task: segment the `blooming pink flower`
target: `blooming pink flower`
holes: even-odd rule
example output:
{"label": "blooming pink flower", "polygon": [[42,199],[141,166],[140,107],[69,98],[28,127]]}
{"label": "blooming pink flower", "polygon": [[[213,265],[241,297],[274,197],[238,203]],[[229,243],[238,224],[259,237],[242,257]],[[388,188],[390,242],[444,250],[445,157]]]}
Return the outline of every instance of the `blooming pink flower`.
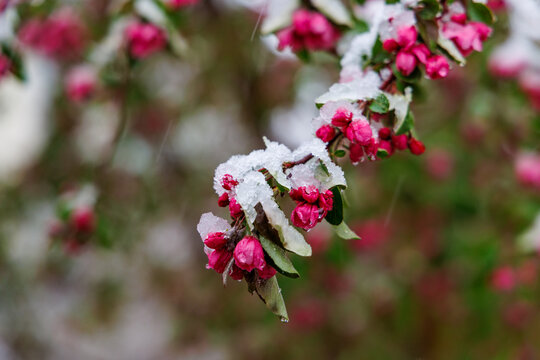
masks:
{"label": "blooming pink flower", "polygon": [[491,276],[490,283],[493,289],[499,291],[503,292],[507,292],[513,290],[516,284],[516,279],[515,272],[513,268],[509,266],[503,266],[494,270]]}
{"label": "blooming pink flower", "polygon": [[331,190],[327,190],[326,192],[321,192],[319,197],[318,200],[319,208],[323,209],[325,213],[322,217],[323,218],[326,216],[326,212],[331,211],[333,207],[333,194]]}
{"label": "blooming pink flower", "polygon": [[222,248],[223,249],[218,249],[211,252],[208,256],[208,268],[213,269],[220,274],[224,272],[229,262],[233,255],[232,252]]}
{"label": "blooming pink flower", "polygon": [[443,56],[439,55],[435,55],[428,58],[425,64],[427,76],[432,79],[437,79],[444,78],[448,75],[449,71],[449,65],[447,59]]}
{"label": "blooming pink flower", "polygon": [[335,130],[332,126],[327,124],[320,127],[316,132],[316,136],[324,142],[328,142],[332,140],[335,136]]}
{"label": "blooming pink flower", "polygon": [[150,23],[135,22],[126,27],[125,35],[131,55],[135,58],[141,59],[161,50],[165,47],[167,41],[165,33],[160,27]]}
{"label": "blooming pink flower", "polygon": [[308,230],[314,227],[318,223],[319,217],[319,209],[317,205],[306,203],[301,203],[294,209],[291,215],[291,220],[293,225],[305,229],[303,230]]}
{"label": "blooming pink flower", "polygon": [[314,186],[308,186],[306,187],[305,186],[294,189],[291,190],[290,195],[293,200],[302,202],[304,201],[310,203],[315,203],[319,198],[319,190]]}
{"label": "blooming pink flower", "polygon": [[75,102],[79,102],[87,99],[92,96],[96,89],[97,84],[96,74],[92,67],[82,65],[74,68],[68,73],[65,84],[66,92],[69,98]]}
{"label": "blooming pink flower", "polygon": [[531,152],[523,152],[518,155],[515,161],[515,173],[518,180],[522,184],[526,186],[530,186],[540,190],[540,154]]}
{"label": "blooming pink flower", "polygon": [[81,207],[76,209],[75,209],[71,215],[71,221],[73,225],[77,232],[88,233],[92,232],[95,227],[95,217],[94,212],[91,208],[85,207]]}
{"label": "blooming pink flower", "polygon": [[238,181],[233,178],[232,175],[228,174],[225,174],[222,179],[221,181],[222,187],[226,190],[231,190],[239,184]]}
{"label": "blooming pink flower", "polygon": [[425,151],[425,145],[420,141],[414,138],[412,138],[409,140],[409,144],[408,144],[410,152],[415,155],[420,155],[424,153]]}
{"label": "blooming pink flower", "polygon": [[349,125],[349,124],[352,120],[353,114],[352,112],[344,108],[338,108],[335,113],[331,120],[332,124],[333,125],[340,128],[343,128]]}
{"label": "blooming pink flower", "polygon": [[252,236],[246,236],[237,244],[234,250],[234,256],[236,265],[241,269],[249,272],[253,270],[253,269],[264,270],[266,263],[264,258],[264,254],[263,249],[259,241],[256,237]]}
{"label": "blooming pink flower", "polygon": [[284,29],[277,33],[279,41],[278,49],[282,50],[288,47],[296,52],[304,49],[311,50],[331,50],[334,46],[340,35],[339,31],[321,14],[317,12],[310,11],[303,9],[299,9],[293,15],[292,25]]}
{"label": "blooming pink flower", "polygon": [[482,42],[486,40],[491,35],[492,29],[488,26],[479,22],[469,22],[468,24],[464,24],[452,21],[444,24],[443,31],[444,36],[453,41],[464,56],[468,56],[474,51],[481,51],[483,47]]}
{"label": "blooming pink flower", "polygon": [[373,135],[371,127],[368,121],[364,119],[356,120],[350,123],[346,130],[345,135],[350,141],[354,143],[358,143],[362,145],[368,145]]}
{"label": "blooming pink flower", "polygon": [[168,7],[176,10],[181,8],[197,4],[200,1],[198,0],[166,0],[166,4]]}
{"label": "blooming pink flower", "polygon": [[204,241],[204,244],[208,247],[212,249],[219,249],[224,247],[227,243],[227,238],[226,238],[224,233],[222,232],[212,232],[214,233],[209,233]]}

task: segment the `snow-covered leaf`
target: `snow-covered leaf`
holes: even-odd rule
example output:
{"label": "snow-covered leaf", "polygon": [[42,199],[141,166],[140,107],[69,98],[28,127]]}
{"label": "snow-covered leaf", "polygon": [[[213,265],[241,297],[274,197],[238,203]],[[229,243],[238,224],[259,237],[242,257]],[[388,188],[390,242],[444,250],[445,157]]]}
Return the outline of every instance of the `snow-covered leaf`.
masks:
{"label": "snow-covered leaf", "polygon": [[327,16],[333,21],[338,24],[343,25],[352,26],[352,22],[351,17],[347,9],[344,5],[340,0],[311,0],[311,3],[320,11]]}

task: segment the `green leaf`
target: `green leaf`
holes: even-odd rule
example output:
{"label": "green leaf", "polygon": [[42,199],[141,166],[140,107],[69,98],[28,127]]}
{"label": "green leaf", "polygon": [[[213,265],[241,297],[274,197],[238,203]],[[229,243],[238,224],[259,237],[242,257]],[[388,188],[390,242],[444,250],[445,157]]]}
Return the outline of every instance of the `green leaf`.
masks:
{"label": "green leaf", "polygon": [[470,1],[469,0],[467,8],[467,12],[468,16],[471,20],[485,23],[490,25],[494,23],[495,18],[491,10],[484,4],[476,2]]}
{"label": "green leaf", "polygon": [[418,14],[422,19],[426,20],[430,20],[435,19],[438,14],[441,10],[441,7],[438,0],[423,0],[419,2],[421,6],[422,6],[418,13]]}
{"label": "green leaf", "polygon": [[389,156],[389,152],[386,150],[382,148],[378,148],[380,149],[377,149],[377,157],[383,159],[388,157]]}
{"label": "green leaf", "polygon": [[389,59],[390,58],[390,54],[385,50],[384,50],[382,42],[379,37],[377,38],[372,49],[372,54],[370,63],[373,64],[377,64],[382,63]]}
{"label": "green leaf", "polygon": [[286,254],[286,251],[277,245],[273,242],[262,236],[260,236],[259,239],[263,248],[272,261],[275,269],[284,275],[293,278],[297,278],[300,276],[298,272],[294,267],[292,263]]}
{"label": "green leaf", "polygon": [[465,58],[463,56],[459,50],[453,42],[449,39],[444,36],[440,30],[439,31],[437,43],[441,49],[445,51],[454,61],[463,66],[466,62]]}
{"label": "green leaf", "polygon": [[338,225],[342,223],[343,219],[343,202],[340,189],[337,187],[333,187],[331,190],[333,194],[333,207],[331,211],[327,214],[325,218],[330,224],[334,225]]}
{"label": "green leaf", "polygon": [[319,161],[319,165],[320,167],[326,175],[326,176],[330,176],[330,173],[326,165],[320,160]]}
{"label": "green leaf", "polygon": [[25,82],[27,78],[26,72],[24,66],[21,56],[16,52],[12,48],[6,44],[1,44],[1,52],[10,60],[11,64],[11,71],[14,76],[20,81]]}
{"label": "green leaf", "polygon": [[359,240],[360,238],[354,231],[350,229],[348,225],[344,222],[342,222],[342,223],[338,225],[333,227],[337,235],[341,238],[347,240]]}
{"label": "green leaf", "polygon": [[377,96],[369,106],[369,110],[376,113],[383,114],[388,112],[390,104],[388,98],[382,93]]}
{"label": "green leaf", "polygon": [[404,119],[400,122],[396,123],[395,127],[394,128],[394,132],[398,135],[404,134],[409,132],[409,131],[413,129],[414,125],[414,116],[410,109]]}
{"label": "green leaf", "polygon": [[286,322],[289,320],[288,315],[282,294],[277,281],[276,276],[274,276],[268,280],[258,279],[255,285],[255,290],[260,298],[273,313],[280,317],[281,321]]}
{"label": "green leaf", "polygon": [[340,157],[340,158],[345,156],[346,154],[345,150],[339,149],[341,150],[336,150],[334,153],[334,154],[336,157]]}

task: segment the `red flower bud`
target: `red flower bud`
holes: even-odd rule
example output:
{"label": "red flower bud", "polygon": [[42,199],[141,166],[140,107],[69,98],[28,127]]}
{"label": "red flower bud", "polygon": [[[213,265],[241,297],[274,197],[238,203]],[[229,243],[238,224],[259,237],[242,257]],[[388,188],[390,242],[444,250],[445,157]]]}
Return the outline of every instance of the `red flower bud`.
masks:
{"label": "red flower bud", "polygon": [[346,132],[346,136],[350,141],[354,143],[358,143],[362,145],[368,145],[373,135],[371,127],[367,120],[355,120],[347,127]]}
{"label": "red flower bud", "polygon": [[412,138],[411,138],[409,142],[409,149],[412,154],[416,155],[420,155],[424,153],[425,149],[425,145],[420,141],[416,139]]}
{"label": "red flower bud", "polygon": [[71,221],[77,232],[89,233],[93,231],[95,227],[95,219],[93,210],[87,207],[82,207],[74,210],[71,216]]}
{"label": "red flower bud", "polygon": [[305,229],[303,230],[308,230],[314,227],[317,223],[319,219],[319,210],[318,206],[312,204],[304,203],[298,205],[293,211],[291,215],[291,220],[293,225]]}
{"label": "red flower bud", "polygon": [[340,128],[348,126],[351,121],[352,121],[353,113],[344,108],[338,108],[333,116],[331,121],[333,125]]}
{"label": "red flower bud", "polygon": [[401,27],[398,31],[398,35],[397,33],[398,38],[397,41],[400,46],[405,49],[407,49],[411,47],[415,44],[418,34],[417,30],[415,26],[410,26],[408,27]]}
{"label": "red flower bud", "polygon": [[263,249],[259,241],[256,237],[250,236],[245,236],[236,246],[234,252],[234,256],[236,264],[239,268],[247,271],[251,271],[254,269],[263,270],[266,264],[264,257]]}
{"label": "red flower bud", "polygon": [[335,128],[330,125],[322,125],[316,132],[316,136],[324,142],[328,142],[332,140],[335,136]]}
{"label": "red flower bud", "polygon": [[401,50],[398,54],[396,58],[396,66],[397,68],[403,75],[408,76],[413,72],[416,67],[416,65],[417,61],[415,56],[411,53],[407,51],[403,50]]}
{"label": "red flower bud", "polygon": [[403,134],[402,135],[398,135],[392,136],[392,143],[395,148],[399,150],[403,150],[407,149],[408,145],[408,139],[407,135]]}
{"label": "red flower bud", "polygon": [[230,174],[225,174],[221,180],[222,186],[225,190],[231,190],[236,186],[239,184]]}
{"label": "red flower bud", "polygon": [[229,205],[229,197],[228,193],[224,193],[219,197],[218,202],[218,206],[223,207],[225,207]]}
{"label": "red flower bud", "polygon": [[235,219],[241,216],[243,212],[241,207],[239,203],[235,200],[237,199],[232,198],[231,200],[230,198],[229,208],[230,216],[234,219]]}
{"label": "red flower bud", "polygon": [[224,249],[215,250],[208,255],[208,268],[213,269],[220,274],[224,272],[233,254],[231,252]]}
{"label": "red flower bud", "polygon": [[227,240],[224,233],[222,232],[212,232],[214,233],[209,233],[204,241],[205,245],[212,249],[219,249],[225,246],[227,242]]}
{"label": "red flower bud", "polygon": [[444,78],[448,75],[449,71],[449,66],[448,62],[444,56],[436,55],[429,58],[425,64],[426,68],[426,73],[430,79],[437,79]]}
{"label": "red flower bud", "polygon": [[319,207],[325,211],[327,212],[332,210],[333,206],[333,195],[332,191],[328,190],[325,192],[320,194],[319,199]]}
{"label": "red flower bud", "polygon": [[390,139],[392,134],[392,130],[391,129],[387,127],[384,127],[379,130],[379,138],[383,140],[388,140]]}

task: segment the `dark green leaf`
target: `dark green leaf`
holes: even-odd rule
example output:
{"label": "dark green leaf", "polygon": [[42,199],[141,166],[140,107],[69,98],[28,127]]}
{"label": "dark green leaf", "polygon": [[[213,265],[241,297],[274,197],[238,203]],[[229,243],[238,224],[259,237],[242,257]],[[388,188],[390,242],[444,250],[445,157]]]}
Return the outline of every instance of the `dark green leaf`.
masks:
{"label": "dark green leaf", "polygon": [[346,153],[344,150],[340,149],[341,150],[336,150],[334,153],[335,156],[338,157],[343,157],[347,154]]}
{"label": "dark green leaf", "polygon": [[482,22],[488,24],[493,24],[495,18],[493,14],[489,8],[484,4],[471,1],[468,2],[467,11],[468,15],[471,20],[476,21]]}
{"label": "dark green leaf", "polygon": [[276,276],[274,276],[268,280],[258,279],[255,284],[255,290],[260,298],[273,313],[280,317],[281,321],[286,322],[289,320],[288,315],[282,294],[277,281]]}
{"label": "dark green leaf", "polygon": [[441,11],[441,7],[439,1],[435,0],[423,0],[419,3],[421,7],[418,13],[421,19],[427,20],[431,20],[436,18],[437,14]]}
{"label": "dark green leaf", "polygon": [[300,276],[298,272],[294,267],[292,263],[286,254],[286,251],[273,242],[269,240],[262,236],[259,237],[262,246],[266,253],[270,258],[273,263],[274,268],[281,273],[286,276],[293,278],[297,278]]}
{"label": "dark green leaf", "polygon": [[383,114],[388,112],[390,104],[388,98],[382,93],[377,96],[369,106],[369,110],[376,113]]}
{"label": "dark green leaf", "polygon": [[327,176],[331,176],[330,175],[329,171],[326,165],[321,161],[319,161],[320,167]]}
{"label": "dark green leaf", "polygon": [[325,219],[332,225],[338,225],[342,223],[343,219],[343,202],[340,189],[337,187],[333,187],[331,190],[333,194],[333,207],[331,211],[327,215]]}
{"label": "dark green leaf", "polygon": [[380,149],[377,149],[377,157],[383,159],[388,157],[389,155],[388,151],[382,148],[378,148]]}

